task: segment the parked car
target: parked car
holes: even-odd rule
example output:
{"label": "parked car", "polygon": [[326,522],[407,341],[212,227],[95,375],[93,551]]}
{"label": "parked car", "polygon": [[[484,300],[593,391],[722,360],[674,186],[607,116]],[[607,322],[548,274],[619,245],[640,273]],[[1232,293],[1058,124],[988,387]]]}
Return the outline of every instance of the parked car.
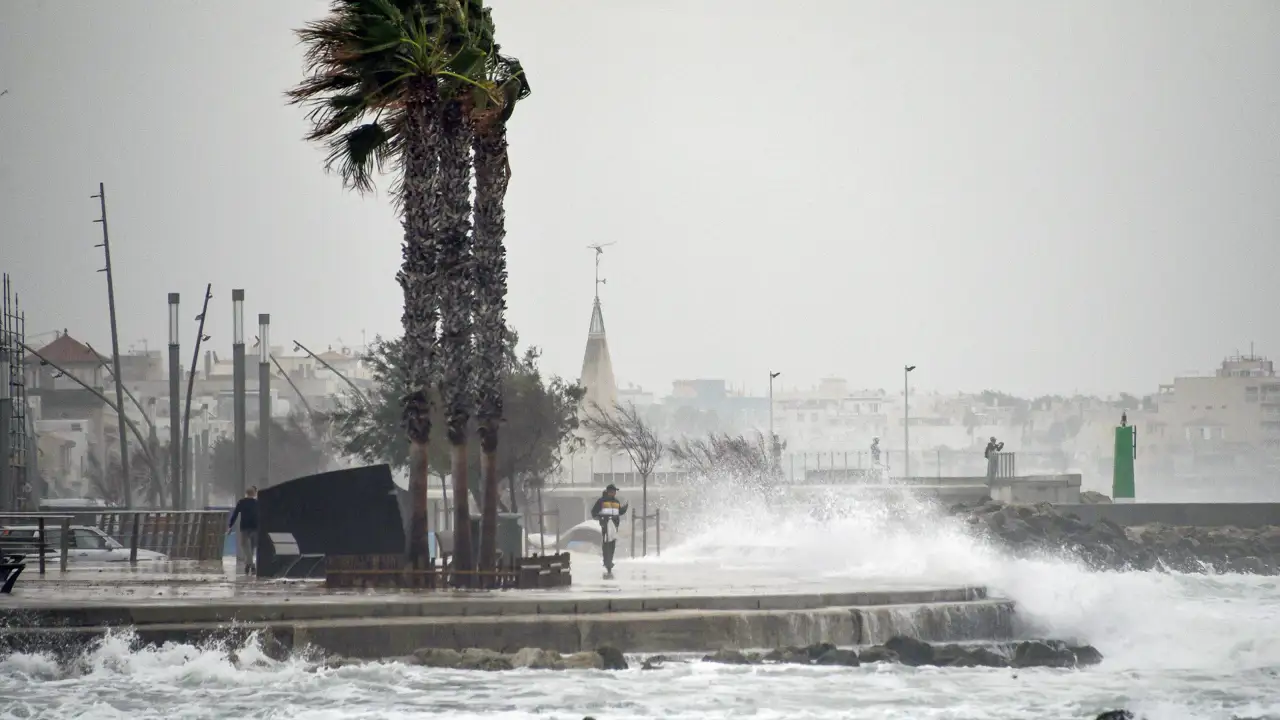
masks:
{"label": "parked car", "polygon": [[[561,551],[601,554],[603,541],[599,520],[589,519],[568,529],[559,535],[559,547]],[[532,552],[537,552],[544,542],[548,553],[553,552],[557,539],[556,535],[549,533],[544,537],[534,533],[529,535],[528,546]]]}
{"label": "parked car", "polygon": [[[130,560],[129,549],[96,527],[76,525],[70,527],[71,536],[68,548],[68,561],[81,562],[121,562]],[[35,525],[7,526],[0,528],[0,550],[30,554],[35,553],[39,528]],[[45,528],[45,555],[59,556],[61,545],[61,528]],[[137,557],[138,561],[158,561],[169,560],[165,554],[138,548]]]}

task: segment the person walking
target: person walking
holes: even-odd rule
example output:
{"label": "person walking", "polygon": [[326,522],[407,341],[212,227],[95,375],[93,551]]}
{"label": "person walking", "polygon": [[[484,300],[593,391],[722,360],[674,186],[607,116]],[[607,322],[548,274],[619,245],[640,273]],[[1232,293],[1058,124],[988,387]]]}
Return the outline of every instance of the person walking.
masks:
{"label": "person walking", "polygon": [[614,564],[614,556],[621,517],[626,514],[629,506],[620,502],[617,497],[618,488],[614,484],[609,484],[593,506],[590,517],[599,521],[601,526],[603,563],[606,571],[606,577],[611,577]]}
{"label": "person walking", "polygon": [[240,521],[239,532],[237,537],[238,557],[243,566],[245,575],[256,573],[256,554],[258,541],[259,519],[258,511],[257,488],[252,486],[246,490],[245,497],[238,501],[229,519],[228,535],[234,530],[237,517]]}

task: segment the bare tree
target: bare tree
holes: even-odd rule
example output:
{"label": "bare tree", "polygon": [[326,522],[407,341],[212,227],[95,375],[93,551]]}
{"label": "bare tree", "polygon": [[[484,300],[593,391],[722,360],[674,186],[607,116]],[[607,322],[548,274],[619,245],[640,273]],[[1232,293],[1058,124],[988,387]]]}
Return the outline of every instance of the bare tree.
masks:
{"label": "bare tree", "polygon": [[631,460],[642,480],[642,505],[644,554],[647,554],[647,530],[649,519],[647,504],[647,487],[649,478],[665,453],[667,448],[650,425],[644,421],[633,404],[614,403],[612,411],[606,411],[593,401],[582,424],[592,435],[597,445],[615,452],[625,453]]}
{"label": "bare tree", "polygon": [[705,438],[693,439],[685,438],[672,442],[668,449],[674,461],[685,470],[706,477],[725,477],[749,484],[762,483],[772,478],[775,473],[774,465],[771,461],[767,440],[761,433],[750,439],[744,435],[732,436],[726,433],[709,433]]}

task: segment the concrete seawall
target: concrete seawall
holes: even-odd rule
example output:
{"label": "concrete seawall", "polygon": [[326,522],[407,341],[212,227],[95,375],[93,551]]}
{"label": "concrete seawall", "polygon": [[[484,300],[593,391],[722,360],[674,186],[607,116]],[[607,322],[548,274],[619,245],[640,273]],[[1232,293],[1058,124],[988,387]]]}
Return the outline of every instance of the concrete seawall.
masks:
{"label": "concrete seawall", "polygon": [[113,603],[79,607],[50,605],[0,609],[0,649],[67,653],[79,650],[108,632],[129,628],[142,643],[237,641],[256,631],[283,649],[310,647],[351,657],[376,658],[403,656],[423,647],[458,649],[477,648],[508,652],[531,646],[568,653],[609,645],[626,652],[669,652],[805,645],[823,642],[846,645],[879,643],[898,633],[934,642],[1007,639],[1013,636],[1015,614],[1012,602],[988,599],[982,587],[791,595],[560,599],[375,597],[267,602]]}
{"label": "concrete seawall", "polygon": [[1126,527],[1155,524],[1200,527],[1217,527],[1232,526],[1249,529],[1271,526],[1280,526],[1280,503],[1148,503],[1138,502],[1111,504],[1054,504],[1058,511],[1078,515],[1084,522],[1095,523],[1105,519]]}

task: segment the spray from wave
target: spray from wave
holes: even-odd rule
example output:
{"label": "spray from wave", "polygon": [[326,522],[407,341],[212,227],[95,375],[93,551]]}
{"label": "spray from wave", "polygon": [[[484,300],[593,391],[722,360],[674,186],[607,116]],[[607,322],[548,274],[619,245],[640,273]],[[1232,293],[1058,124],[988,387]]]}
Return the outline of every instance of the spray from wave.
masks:
{"label": "spray from wave", "polygon": [[144,673],[152,682],[184,685],[230,680],[247,671],[257,671],[267,676],[275,672],[290,671],[311,666],[317,658],[305,652],[282,658],[270,649],[257,632],[251,633],[240,641],[209,641],[199,645],[167,643],[161,646],[145,646],[131,630],[123,629],[108,632],[83,649],[74,645],[67,648],[54,648],[45,652],[16,652],[0,657],[0,675],[24,676],[30,679],[51,681],[84,678],[121,678]]}
{"label": "spray from wave", "polygon": [[1076,639],[1099,647],[1111,668],[1238,669],[1280,666],[1280,588],[1274,578],[1246,575],[1195,575],[1153,572],[1100,572],[1089,569],[1066,553],[1015,558],[936,505],[901,487],[875,493],[829,488],[803,495],[803,491],[754,488],[727,480],[705,482],[679,512],[686,535],[654,562],[704,564],[866,583],[916,581],[926,584],[979,584],[1016,602],[1020,620],[1037,634]]}

